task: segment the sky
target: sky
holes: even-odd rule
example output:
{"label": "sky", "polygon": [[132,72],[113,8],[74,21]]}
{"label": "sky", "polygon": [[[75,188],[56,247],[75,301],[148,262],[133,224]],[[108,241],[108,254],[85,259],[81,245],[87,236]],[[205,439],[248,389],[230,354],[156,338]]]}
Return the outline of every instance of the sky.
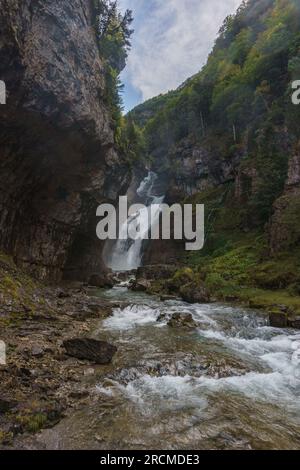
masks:
{"label": "sky", "polygon": [[133,27],[135,31],[132,40],[132,48],[129,54],[126,68],[122,74],[121,78],[125,86],[123,97],[124,105],[126,112],[138,104],[148,99],[176,88],[187,79],[199,71],[205,63],[213,45],[223,21],[228,14],[234,13],[242,0],[119,0],[119,5],[122,10],[129,8],[133,11],[134,20]]}

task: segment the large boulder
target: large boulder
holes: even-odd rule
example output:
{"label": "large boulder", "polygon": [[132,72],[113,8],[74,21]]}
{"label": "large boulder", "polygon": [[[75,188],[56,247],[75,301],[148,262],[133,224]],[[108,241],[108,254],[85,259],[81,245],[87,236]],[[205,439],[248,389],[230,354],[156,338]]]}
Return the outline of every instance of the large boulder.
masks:
{"label": "large boulder", "polygon": [[88,338],[75,338],[73,339],[65,340],[63,343],[64,348],[65,348],[68,355],[80,359],[85,359],[93,362],[97,364],[108,364],[111,362],[114,355],[117,351],[116,347],[107,342]]}
{"label": "large boulder", "polygon": [[101,273],[99,274],[92,274],[89,279],[88,283],[91,287],[106,288],[110,288],[114,286],[114,282],[112,274],[106,273]]}
{"label": "large boulder", "polygon": [[131,283],[130,288],[132,290],[136,292],[145,292],[149,289],[151,288],[151,282],[148,280],[142,279],[140,280],[135,280]]}
{"label": "large boulder", "polygon": [[296,317],[289,318],[288,321],[288,326],[292,328],[299,329],[300,329],[300,316],[294,316]]}
{"label": "large boulder", "polygon": [[177,312],[173,314],[171,318],[168,322],[168,326],[175,328],[179,328],[192,329],[197,327],[197,324],[190,313],[185,313]]}
{"label": "large boulder", "polygon": [[276,311],[269,313],[269,319],[270,325],[271,327],[280,328],[286,328],[288,325],[288,314],[284,312]]}
{"label": "large boulder", "polygon": [[189,303],[208,303],[212,300],[208,291],[203,285],[196,283],[191,283],[180,288],[180,294],[183,300]]}

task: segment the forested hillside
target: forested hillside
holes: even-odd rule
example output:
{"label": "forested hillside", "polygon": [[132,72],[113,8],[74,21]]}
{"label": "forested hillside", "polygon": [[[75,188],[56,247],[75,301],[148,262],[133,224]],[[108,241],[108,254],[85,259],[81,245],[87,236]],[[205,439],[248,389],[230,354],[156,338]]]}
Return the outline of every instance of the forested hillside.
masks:
{"label": "forested hillside", "polygon": [[146,159],[162,175],[167,175],[170,184],[168,189],[173,201],[186,199],[196,202],[204,202],[206,206],[206,241],[204,252],[188,257],[188,263],[200,270],[211,287],[231,296],[232,288],[239,284],[239,297],[241,287],[280,289],[289,287],[294,293],[300,274],[297,252],[300,239],[300,158],[299,149],[300,127],[300,106],[292,105],[292,81],[300,78],[300,2],[296,0],[250,0],[243,2],[235,15],[226,18],[212,51],[204,68],[175,91],[155,98],[139,106],[130,113],[127,120],[142,128]]}

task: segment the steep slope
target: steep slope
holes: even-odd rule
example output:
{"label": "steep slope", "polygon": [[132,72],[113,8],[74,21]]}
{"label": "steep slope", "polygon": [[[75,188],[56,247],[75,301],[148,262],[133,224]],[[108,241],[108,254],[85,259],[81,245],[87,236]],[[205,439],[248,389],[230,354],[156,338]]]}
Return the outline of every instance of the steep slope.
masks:
{"label": "steep slope", "polygon": [[[299,194],[300,189],[299,172],[300,106],[292,105],[292,81],[300,78],[300,3],[296,0],[245,0],[236,14],[226,19],[205,67],[176,91],[149,101],[132,111],[129,116],[142,129],[150,165],[169,183],[167,196],[170,201],[187,201],[206,204],[206,242],[203,252],[180,256],[180,260],[194,267],[213,291],[229,298],[253,296],[247,289],[287,289],[296,295],[296,286],[300,278],[299,250],[300,230]],[[155,261],[149,252],[146,262]],[[274,292],[269,300],[276,303]]]}
{"label": "steep slope", "polygon": [[[143,128],[149,160],[154,168],[169,180],[172,194],[177,187],[178,195],[190,196],[217,186],[231,184],[236,203],[243,207],[245,217],[241,222],[244,228],[262,227],[271,217],[275,200],[282,194],[294,170],[299,152],[299,129],[300,109],[291,102],[291,82],[300,76],[300,3],[293,0],[250,0],[243,3],[235,16],[226,19],[207,64],[199,74],[189,80],[176,91],[149,101],[133,110],[129,116],[135,123]],[[298,183],[295,175],[293,186]]]}
{"label": "steep slope", "polygon": [[105,88],[104,68],[98,49],[94,26],[95,18],[94,1],[10,0],[0,0],[0,78],[5,81],[8,93],[6,106],[1,106],[0,149],[0,248],[13,255],[16,262],[40,278],[60,280],[62,276],[85,279],[90,273],[101,269],[101,245],[96,239],[96,206],[104,199],[115,200],[120,190],[127,187],[128,172],[125,164],[116,152],[110,112],[104,100]]}

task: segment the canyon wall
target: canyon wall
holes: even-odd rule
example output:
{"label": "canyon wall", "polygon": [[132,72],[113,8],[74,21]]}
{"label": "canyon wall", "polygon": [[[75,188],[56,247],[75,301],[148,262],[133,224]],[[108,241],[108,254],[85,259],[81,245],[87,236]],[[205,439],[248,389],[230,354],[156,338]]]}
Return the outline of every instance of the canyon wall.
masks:
{"label": "canyon wall", "polygon": [[62,277],[84,280],[92,273],[102,268],[101,251],[103,246],[96,238],[96,206],[103,201],[114,201],[122,190],[126,191],[128,183],[128,170],[115,148],[110,113],[105,102],[105,79],[103,63],[99,55],[94,26],[95,19],[92,0],[0,0],[0,79],[5,81],[7,89],[7,104],[0,107],[0,249],[13,255],[16,262],[40,279],[59,281]]}

